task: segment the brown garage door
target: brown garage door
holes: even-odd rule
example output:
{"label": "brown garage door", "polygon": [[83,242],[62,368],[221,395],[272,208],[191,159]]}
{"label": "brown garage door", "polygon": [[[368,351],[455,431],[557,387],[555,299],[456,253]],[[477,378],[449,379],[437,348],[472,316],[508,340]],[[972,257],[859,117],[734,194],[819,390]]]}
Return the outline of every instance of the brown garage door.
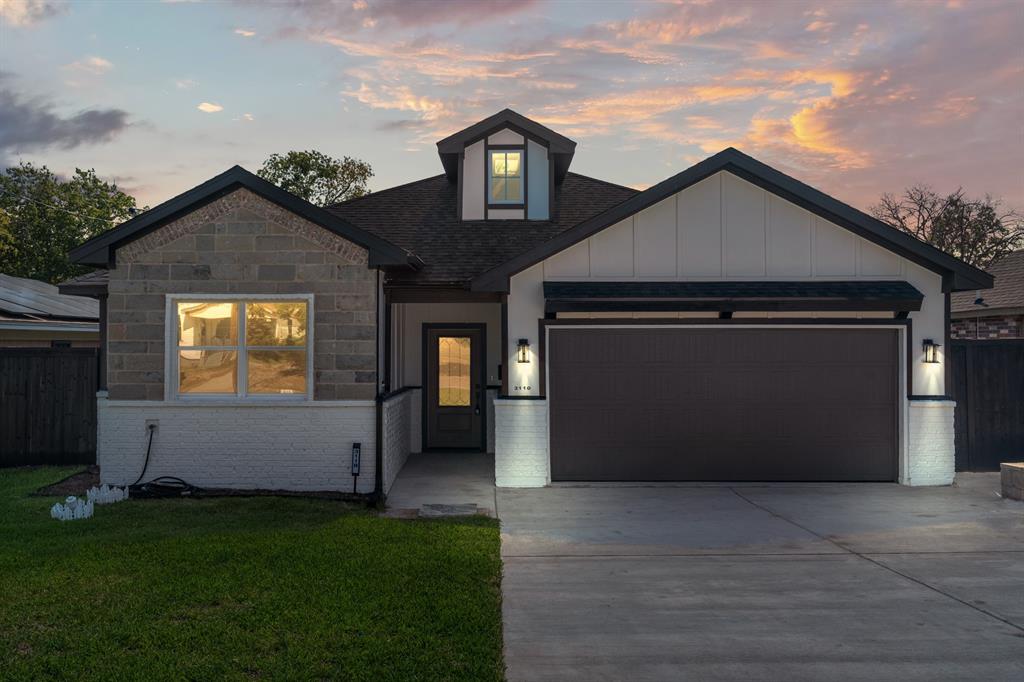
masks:
{"label": "brown garage door", "polygon": [[610,329],[550,328],[549,379],[551,466],[552,480],[637,480],[892,481],[897,473],[898,336],[895,329],[672,329],[632,328]]}

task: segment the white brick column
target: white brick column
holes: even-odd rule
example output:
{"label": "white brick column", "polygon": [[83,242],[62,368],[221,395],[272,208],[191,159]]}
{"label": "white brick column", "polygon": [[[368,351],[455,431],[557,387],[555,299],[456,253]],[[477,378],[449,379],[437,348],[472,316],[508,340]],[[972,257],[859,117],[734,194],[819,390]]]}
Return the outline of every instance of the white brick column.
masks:
{"label": "white brick column", "polygon": [[913,400],[909,402],[907,431],[908,439],[907,466],[901,477],[901,483],[912,486],[951,485],[955,474],[955,434],[954,423],[955,401],[937,399],[933,400]]}
{"label": "white brick column", "polygon": [[495,442],[495,480],[498,487],[544,487],[550,481],[548,442],[548,408],[546,400],[503,399],[497,397],[494,401]]}

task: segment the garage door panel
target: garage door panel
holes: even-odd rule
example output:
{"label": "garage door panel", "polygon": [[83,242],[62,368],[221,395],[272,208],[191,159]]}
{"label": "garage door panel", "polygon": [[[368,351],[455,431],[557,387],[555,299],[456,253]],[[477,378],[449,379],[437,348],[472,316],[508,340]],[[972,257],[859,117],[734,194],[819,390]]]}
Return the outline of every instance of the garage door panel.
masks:
{"label": "garage door panel", "polygon": [[[561,480],[893,480],[896,474],[898,360],[896,330],[664,329],[616,330],[582,329],[552,330],[549,379],[552,479]],[[607,377],[582,379],[578,375]],[[590,363],[580,358],[599,358]]]}

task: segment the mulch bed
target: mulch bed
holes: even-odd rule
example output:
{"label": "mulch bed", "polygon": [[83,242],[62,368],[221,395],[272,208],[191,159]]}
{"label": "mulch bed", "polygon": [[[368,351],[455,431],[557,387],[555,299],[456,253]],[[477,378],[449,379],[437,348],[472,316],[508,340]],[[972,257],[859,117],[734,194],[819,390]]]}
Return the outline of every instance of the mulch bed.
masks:
{"label": "mulch bed", "polygon": [[82,471],[71,475],[51,485],[39,489],[33,494],[41,496],[62,496],[75,495],[82,496],[89,488],[100,486],[99,466],[91,466]]}

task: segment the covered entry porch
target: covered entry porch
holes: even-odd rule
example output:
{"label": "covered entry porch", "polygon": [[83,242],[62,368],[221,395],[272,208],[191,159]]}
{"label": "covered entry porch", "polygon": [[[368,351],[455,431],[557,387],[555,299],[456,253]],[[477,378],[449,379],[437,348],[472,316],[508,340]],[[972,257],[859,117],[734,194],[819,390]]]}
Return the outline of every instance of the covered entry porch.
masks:
{"label": "covered entry porch", "polygon": [[[484,487],[493,488],[493,453],[495,449],[494,402],[501,391],[504,366],[502,355],[503,325],[501,296],[490,294],[476,295],[468,291],[385,288],[381,332],[382,427],[384,490],[389,499],[398,494],[401,505],[455,504],[443,494],[449,483],[457,487],[467,480],[476,480],[486,471]],[[426,490],[411,497],[416,485],[426,486]],[[480,504],[481,509],[493,510],[493,504]],[[429,490],[436,489],[440,497],[432,497]],[[404,484],[395,482],[401,471]],[[479,494],[468,496],[479,501]],[[459,467],[468,467],[468,475]]]}

